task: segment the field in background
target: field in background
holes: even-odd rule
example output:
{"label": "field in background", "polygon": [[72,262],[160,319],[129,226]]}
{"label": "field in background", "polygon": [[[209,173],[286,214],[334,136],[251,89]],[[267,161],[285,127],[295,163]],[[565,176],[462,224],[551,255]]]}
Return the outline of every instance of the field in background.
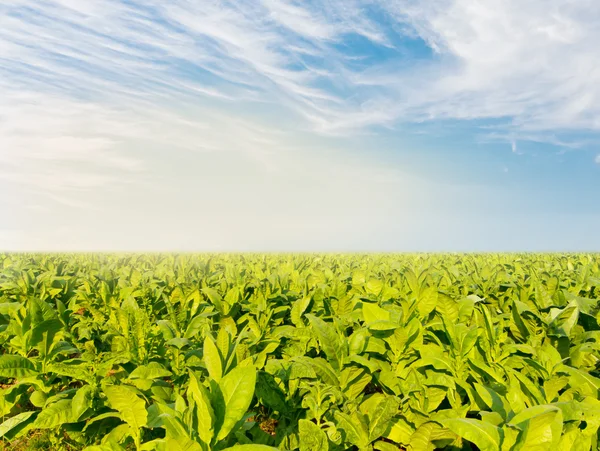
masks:
{"label": "field in background", "polygon": [[123,450],[221,450],[258,451],[274,449],[310,451],[337,450],[583,450],[598,449],[600,371],[600,256],[536,254],[440,255],[91,255],[0,255],[0,437],[7,449]]}

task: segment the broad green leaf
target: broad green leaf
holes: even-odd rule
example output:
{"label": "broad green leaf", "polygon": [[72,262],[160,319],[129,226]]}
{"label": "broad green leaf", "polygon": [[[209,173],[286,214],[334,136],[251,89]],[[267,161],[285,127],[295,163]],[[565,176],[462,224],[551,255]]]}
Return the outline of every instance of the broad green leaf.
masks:
{"label": "broad green leaf", "polygon": [[306,315],[318,337],[321,346],[334,368],[341,370],[344,359],[344,343],[332,324],[326,322],[316,316],[311,314]]}
{"label": "broad green leaf", "polygon": [[209,396],[204,386],[199,383],[195,375],[190,371],[190,380],[188,390],[188,399],[193,400],[195,407],[195,411],[197,419],[196,426],[198,434],[203,442],[209,444],[214,436],[214,431],[215,417],[213,409],[210,402]]}
{"label": "broad green leaf", "polygon": [[83,449],[83,451],[123,451],[126,449],[116,443],[111,442],[106,444],[89,446]]}
{"label": "broad green leaf", "polygon": [[278,449],[270,446],[253,444],[249,444],[245,445],[236,445],[232,447],[227,448],[221,451],[278,451]]}
{"label": "broad green leaf", "polygon": [[436,308],[438,300],[438,290],[434,287],[428,287],[421,290],[417,298],[417,308],[419,313],[422,317],[426,317]]}
{"label": "broad green leaf", "polygon": [[72,378],[74,380],[84,381],[88,383],[88,384],[92,384],[96,382],[94,374],[87,368],[85,364],[70,364],[59,362],[54,362],[46,365],[46,372],[68,377]]}
{"label": "broad green leaf", "polygon": [[365,285],[365,289],[367,293],[376,297],[380,295],[384,287],[384,282],[380,280],[372,278]]}
{"label": "broad green leaf", "polygon": [[35,390],[30,396],[30,401],[35,407],[42,408],[46,403],[48,397],[47,394],[40,390]]}
{"label": "broad green leaf", "polygon": [[579,389],[583,390],[584,394],[591,394],[597,397],[600,389],[600,378],[597,378],[584,371],[566,365],[562,365],[561,368],[564,371],[569,374],[572,380],[571,385]]}
{"label": "broad green leaf", "polygon": [[360,395],[367,384],[371,381],[372,377],[364,368],[352,366],[344,369],[340,375],[340,387],[349,399],[355,399]]}
{"label": "broad green leaf", "polygon": [[424,422],[414,431],[410,437],[409,442],[409,451],[432,451],[436,449],[436,447],[432,441],[435,436],[435,432],[441,428],[437,423],[429,422]]}
{"label": "broad green leaf", "polygon": [[5,420],[0,426],[0,437],[5,437],[12,431],[16,429],[14,428],[22,427],[27,424],[33,422],[35,418],[30,418],[38,412],[32,411],[27,412],[23,412]]}
{"label": "broad green leaf", "polygon": [[512,318],[515,326],[511,329],[516,333],[518,338],[524,341],[528,338],[531,333],[529,329],[525,323],[521,315],[521,312],[517,306],[519,305],[517,302],[513,301],[511,310]]}
{"label": "broad green leaf", "polygon": [[559,444],[563,426],[562,415],[562,411],[554,406],[542,405],[532,407],[518,414],[510,420],[510,423],[515,425],[522,431],[519,435],[515,451],[521,449],[525,450],[540,451],[553,448]]}
{"label": "broad green leaf", "polygon": [[168,451],[205,451],[200,444],[190,439],[176,439],[170,438],[166,440],[166,445],[165,450]]}
{"label": "broad green leaf", "polygon": [[123,420],[135,430],[139,429],[146,426],[148,417],[144,400],[138,397],[133,390],[125,386],[118,386],[112,385],[104,388],[103,390],[107,397],[111,408],[117,410],[120,414]]}
{"label": "broad green leaf", "polygon": [[308,296],[305,296],[295,301],[294,302],[290,314],[290,319],[296,327],[301,327],[304,325],[301,318],[303,314],[306,310],[310,304],[312,298]]}
{"label": "broad green leaf", "polygon": [[72,417],[74,421],[78,421],[85,412],[93,407],[94,390],[90,385],[86,385],[78,389],[72,400]]}
{"label": "broad green leaf", "polygon": [[391,440],[396,443],[404,445],[408,445],[410,441],[412,435],[415,431],[414,427],[409,424],[404,418],[397,418],[399,419],[392,420],[392,424],[390,429],[386,436],[387,439]]}
{"label": "broad green leaf", "polygon": [[322,429],[314,423],[310,421],[301,419],[299,422],[300,451],[328,451],[329,447],[329,443],[326,435]]}
{"label": "broad green leaf", "polygon": [[501,429],[488,423],[476,419],[456,418],[440,420],[442,425],[466,440],[473,443],[482,451],[499,451],[502,443],[503,433]]}
{"label": "broad green leaf", "polygon": [[204,362],[211,378],[213,378],[216,382],[220,381],[223,375],[223,361],[221,355],[217,346],[214,340],[211,336],[207,335],[204,341],[203,354]]}
{"label": "broad green leaf", "polygon": [[382,441],[378,441],[373,444],[373,449],[377,450],[378,451],[398,451],[398,447],[394,444]]}
{"label": "broad green leaf", "polygon": [[0,356],[0,377],[13,378],[21,378],[33,376],[37,374],[34,363],[30,360],[21,356],[4,354],[4,355]]}
{"label": "broad green leaf", "polygon": [[207,297],[215,307],[217,311],[222,314],[225,314],[224,302],[221,296],[215,289],[206,287],[201,290]]}
{"label": "broad green leaf", "polygon": [[343,430],[346,440],[350,443],[362,448],[368,446],[370,442],[369,437],[369,432],[367,429],[367,425],[361,423],[357,416],[351,416],[342,412],[336,411],[334,415],[337,427]]}
{"label": "broad green leaf", "polygon": [[151,428],[157,428],[161,427],[165,429],[167,438],[176,440],[182,442],[184,442],[190,439],[189,434],[185,426],[179,417],[179,413],[174,409],[162,403],[153,403],[147,410],[148,413],[147,426]]}
{"label": "broad green leaf", "polygon": [[[335,370],[327,360],[320,358],[310,358],[304,356],[300,357],[297,357],[295,363],[306,363],[306,365],[313,369],[319,379],[321,379],[324,383],[335,386],[339,384],[339,380]],[[297,375],[304,377],[310,375],[305,370],[303,365]]]}
{"label": "broad green leaf", "polygon": [[190,339],[197,335],[202,329],[207,320],[206,316],[198,315],[193,318],[189,322],[185,332],[183,338]]}
{"label": "broad green leaf", "polygon": [[87,421],[85,426],[83,429],[84,432],[92,425],[97,422],[99,422],[109,418],[115,418],[121,420],[123,420],[122,419],[119,413],[115,412],[108,412],[101,414],[94,417],[88,420]]}
{"label": "broad green leaf", "polygon": [[43,408],[38,415],[34,423],[34,427],[38,429],[50,429],[63,424],[77,421],[73,418],[72,409],[72,399],[62,399]]}
{"label": "broad green leaf", "polygon": [[129,378],[132,379],[158,379],[171,376],[173,374],[165,368],[162,364],[155,362],[151,362],[147,365],[141,365],[137,367],[130,373]]}
{"label": "broad green leaf", "polygon": [[253,398],[256,379],[256,369],[253,367],[237,367],[223,377],[219,383],[219,387],[221,391],[225,408],[223,419],[217,434],[217,441],[224,439],[232,430],[237,422],[241,420],[248,409]]}
{"label": "broad green leaf", "polygon": [[398,411],[399,402],[395,397],[377,394],[375,394],[361,404],[360,409],[363,412],[369,417],[369,439],[371,443],[385,434],[387,430],[391,428],[392,423],[391,421]]}
{"label": "broad green leaf", "polygon": [[22,304],[18,302],[9,302],[7,303],[0,303],[0,315],[4,315],[9,316],[23,307],[23,304]]}
{"label": "broad green leaf", "polygon": [[124,423],[117,426],[110,430],[107,434],[102,437],[102,443],[122,443],[128,438],[136,435],[129,424]]}
{"label": "broad green leaf", "polygon": [[457,320],[459,316],[459,308],[457,302],[448,295],[444,293],[438,293],[438,297],[435,309],[437,313],[448,320],[453,322]]}
{"label": "broad green leaf", "polygon": [[380,307],[376,304],[372,303],[363,302],[362,307],[362,312],[364,320],[368,324],[373,323],[377,321],[390,321],[390,312]]}
{"label": "broad green leaf", "polygon": [[[49,319],[43,321],[31,330],[31,334],[29,340],[29,346],[34,347],[38,346],[44,339],[48,340],[51,344],[54,336],[64,327],[61,321],[57,319]],[[43,349],[45,355],[47,350]]]}

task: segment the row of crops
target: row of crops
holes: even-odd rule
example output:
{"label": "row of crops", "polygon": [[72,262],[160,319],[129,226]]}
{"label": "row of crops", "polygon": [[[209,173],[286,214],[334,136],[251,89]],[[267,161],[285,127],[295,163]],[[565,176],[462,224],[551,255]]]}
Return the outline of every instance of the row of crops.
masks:
{"label": "row of crops", "polygon": [[45,436],[49,449],[102,451],[131,450],[200,451],[333,450],[594,450],[598,448],[600,371],[600,256],[594,255],[125,255],[8,255],[0,255],[0,439],[7,449],[26,449],[36,437]]}

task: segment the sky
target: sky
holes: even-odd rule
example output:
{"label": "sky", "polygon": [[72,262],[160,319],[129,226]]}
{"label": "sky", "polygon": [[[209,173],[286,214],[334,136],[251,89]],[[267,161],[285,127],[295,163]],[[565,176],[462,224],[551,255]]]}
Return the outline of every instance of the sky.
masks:
{"label": "sky", "polygon": [[596,0],[169,0],[1,0],[0,5],[0,251],[600,251],[600,19],[600,3]]}

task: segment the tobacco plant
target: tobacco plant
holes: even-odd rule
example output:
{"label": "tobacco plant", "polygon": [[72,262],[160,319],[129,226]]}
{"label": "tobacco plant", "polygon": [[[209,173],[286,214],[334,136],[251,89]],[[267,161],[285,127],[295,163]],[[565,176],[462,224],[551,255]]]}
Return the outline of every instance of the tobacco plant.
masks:
{"label": "tobacco plant", "polygon": [[101,451],[136,450],[242,451],[291,450],[308,451],[474,450],[491,451],[536,450],[597,450],[600,420],[600,256],[591,254],[313,255],[164,255],[0,254],[0,437],[11,446],[23,443],[43,429],[51,436],[54,449]]}

